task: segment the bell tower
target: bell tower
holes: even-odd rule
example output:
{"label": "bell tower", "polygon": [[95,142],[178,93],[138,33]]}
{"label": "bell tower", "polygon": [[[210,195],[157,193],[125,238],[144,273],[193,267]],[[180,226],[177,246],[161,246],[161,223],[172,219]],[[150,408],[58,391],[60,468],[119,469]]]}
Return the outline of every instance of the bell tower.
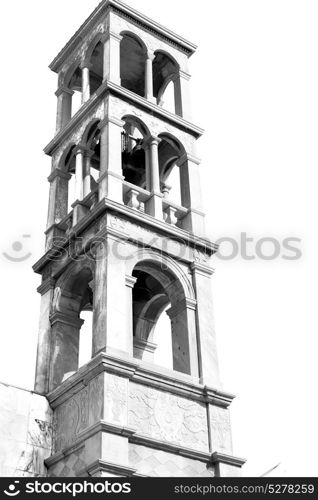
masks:
{"label": "bell tower", "polygon": [[200,189],[200,161],[197,156],[196,143],[203,131],[191,121],[188,61],[196,46],[117,0],[103,0],[49,66],[58,75],[56,135],[44,150],[52,159],[45,255],[33,267],[43,278],[38,291],[42,295],[35,390],[46,396],[54,412],[54,449],[46,464],[49,476],[237,476],[244,461],[232,455],[229,407],[234,396],[223,391],[220,384],[212,308],[211,283],[213,272],[210,264],[217,247],[206,239]]}

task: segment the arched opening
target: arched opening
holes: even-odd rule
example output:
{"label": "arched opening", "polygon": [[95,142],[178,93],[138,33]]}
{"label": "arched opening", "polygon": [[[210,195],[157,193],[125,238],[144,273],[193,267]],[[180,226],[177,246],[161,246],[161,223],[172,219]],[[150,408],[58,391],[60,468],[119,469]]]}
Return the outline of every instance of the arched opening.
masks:
{"label": "arched opening", "polygon": [[99,121],[93,123],[84,135],[84,144],[86,145],[86,149],[84,169],[84,197],[91,192],[98,190],[98,181],[100,173],[100,136]]}
{"label": "arched opening", "polygon": [[171,321],[167,312],[170,306],[167,306],[160,315],[154,328],[153,337],[153,342],[156,347],[154,354],[153,360],[154,364],[173,370],[173,361],[172,338]]}
{"label": "arched opening", "polygon": [[182,154],[182,148],[175,139],[162,133],[159,137],[161,139],[158,150],[159,160],[159,166],[161,189],[165,199],[181,207],[181,192],[180,169],[177,163],[178,160]]}
{"label": "arched opening", "polygon": [[175,78],[178,72],[179,68],[178,64],[168,55],[160,51],[155,52],[155,57],[153,61],[153,88],[154,96],[157,100],[157,104],[167,110],[175,113],[175,91],[173,79]]}
{"label": "arched opening", "polygon": [[82,104],[82,71],[79,65],[73,72],[66,83],[66,87],[74,92],[72,96],[71,113],[72,118],[77,112],[80,108]]}
{"label": "arched opening", "polygon": [[145,261],[136,265],[132,274],[137,279],[132,292],[133,304],[133,325],[134,357],[187,374],[191,373],[190,361],[189,330],[188,314],[184,291],[180,282],[174,274],[167,270],[163,270],[158,264],[150,261]]}
{"label": "arched opening", "polygon": [[92,95],[101,85],[103,81],[103,57],[104,49],[103,45],[100,40],[95,46],[92,52],[90,59],[89,73],[90,81],[90,94]]}
{"label": "arched opening", "polygon": [[123,119],[125,123],[123,127],[122,144],[122,169],[124,178],[126,182],[145,189],[147,188],[146,175],[146,164],[145,151],[143,146],[144,138],[146,134],[146,131],[142,123],[132,117],[124,117]]}
{"label": "arched opening", "polygon": [[63,276],[59,281],[54,293],[54,311],[51,318],[53,346],[52,365],[52,378],[51,383],[53,388],[57,386],[77,371],[80,366],[86,363],[91,359],[92,351],[92,324],[91,319],[93,307],[93,274],[90,265],[85,265],[78,263],[73,268],[63,280]]}
{"label": "arched opening", "polygon": [[121,86],[143,97],[145,94],[145,75],[146,53],[145,47],[138,38],[131,34],[124,34],[120,44],[120,70]]}
{"label": "arched opening", "polygon": [[74,145],[69,148],[68,154],[66,154],[63,168],[70,176],[68,181],[66,194],[67,198],[67,213],[70,213],[72,210],[72,205],[76,200],[76,183],[75,174],[76,164],[76,160],[74,152],[76,146]]}

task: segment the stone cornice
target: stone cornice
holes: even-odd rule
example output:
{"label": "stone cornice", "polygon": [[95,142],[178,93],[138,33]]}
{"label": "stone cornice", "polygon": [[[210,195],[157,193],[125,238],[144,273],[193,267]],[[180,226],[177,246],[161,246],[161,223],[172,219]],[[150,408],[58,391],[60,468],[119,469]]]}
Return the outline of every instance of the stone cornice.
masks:
{"label": "stone cornice", "polygon": [[209,387],[199,384],[197,380],[188,375],[170,370],[161,370],[151,364],[143,363],[136,359],[132,358],[127,359],[114,357],[104,353],[100,353],[86,365],[60,385],[59,387],[47,395],[49,403],[54,408],[60,405],[75,393],[79,391],[88,384],[91,379],[104,372],[111,373],[127,378],[132,382],[152,387],[194,400],[219,406],[227,409],[235,397],[235,396],[222,390]]}
{"label": "stone cornice", "polygon": [[228,455],[218,452],[214,452],[212,455],[212,463],[214,464],[218,464],[220,463],[230,465],[236,467],[241,467],[246,463],[246,459],[241,458],[230,455]]}
{"label": "stone cornice", "polygon": [[106,14],[109,9],[116,11],[155,34],[161,38],[177,47],[184,52],[190,57],[196,50],[196,45],[190,42],[154,21],[127,5],[118,0],[103,0],[81,26],[69,41],[49,65],[50,69],[55,72],[58,72],[66,60],[76,48],[77,46],[81,44],[95,24]]}
{"label": "stone cornice", "polygon": [[41,283],[41,285],[37,288],[37,292],[42,295],[43,295],[46,293],[50,290],[54,289],[55,285],[55,279],[51,277],[49,277]]}
{"label": "stone cornice", "polygon": [[[59,245],[48,250],[33,266],[33,270],[38,273],[49,263],[53,260],[60,250],[66,247],[72,239],[80,236],[84,231],[95,219],[108,211],[117,215],[122,215],[138,225],[138,224],[160,234],[162,236],[169,237],[182,240],[185,244],[197,250],[202,249],[205,254],[212,255],[218,250],[218,246],[209,240],[195,235],[194,234],[166,223],[144,213],[139,212],[124,205],[107,199],[103,199],[97,204],[91,212],[81,219],[77,225],[73,227],[68,237],[63,240],[63,244]],[[95,238],[97,242],[103,234],[97,233],[94,238],[89,241],[87,245],[90,246]],[[208,271],[208,266],[196,264],[196,269],[199,267]],[[129,239],[129,235],[123,232],[122,236]],[[110,235],[114,230],[107,228],[107,231]],[[117,231],[116,234],[120,236],[122,234]]]}
{"label": "stone cornice", "polygon": [[136,469],[129,467],[128,464],[124,466],[120,464],[116,464],[111,462],[107,462],[103,460],[97,460],[78,473],[79,477],[81,477],[87,472],[91,476],[96,476],[97,473],[101,472],[105,472],[117,475],[121,477],[127,477],[135,475]]}
{"label": "stone cornice", "polygon": [[172,113],[142,97],[110,81],[105,81],[86,103],[83,104],[78,111],[67,124],[64,128],[60,130],[44,149],[44,153],[51,156],[56,148],[72,133],[74,129],[85,117],[93,108],[101,102],[101,98],[104,97],[107,92],[112,93],[132,102],[133,104],[138,106],[147,111],[159,116],[159,117],[168,121],[191,134],[196,138],[198,138],[204,133],[203,129],[189,122],[176,114]]}
{"label": "stone cornice", "polygon": [[[104,421],[100,421],[95,424],[87,428],[76,437],[76,441],[62,450],[54,454],[45,461],[46,466],[50,467],[62,460],[67,456],[83,448],[85,441],[99,433],[104,432],[125,437],[127,437],[129,442],[142,446],[146,446],[151,448],[196,460],[198,460],[215,465],[221,463],[237,467],[242,467],[247,460],[218,452],[211,453],[207,451],[202,451],[155,439],[151,437],[138,433],[134,430],[117,424],[109,423]],[[123,470],[133,473],[137,470],[124,466]],[[89,472],[90,465],[85,470]],[[114,463],[112,467],[117,467]]]}

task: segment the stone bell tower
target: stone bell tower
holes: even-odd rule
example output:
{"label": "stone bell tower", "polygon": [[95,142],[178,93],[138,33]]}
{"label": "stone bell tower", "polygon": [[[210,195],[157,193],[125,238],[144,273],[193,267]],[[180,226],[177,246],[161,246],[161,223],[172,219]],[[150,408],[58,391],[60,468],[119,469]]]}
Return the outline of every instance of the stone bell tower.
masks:
{"label": "stone bell tower", "polygon": [[205,236],[200,189],[200,163],[196,151],[196,141],[203,131],[191,121],[188,62],[196,46],[117,0],[103,0],[49,66],[58,75],[56,135],[44,150],[52,159],[45,255],[33,267],[43,277],[38,291],[42,296],[35,390],[47,397],[54,414],[54,447],[46,465],[50,476],[237,476],[244,461],[232,455],[229,407],[234,397],[221,389],[213,323],[210,261],[217,248]]}

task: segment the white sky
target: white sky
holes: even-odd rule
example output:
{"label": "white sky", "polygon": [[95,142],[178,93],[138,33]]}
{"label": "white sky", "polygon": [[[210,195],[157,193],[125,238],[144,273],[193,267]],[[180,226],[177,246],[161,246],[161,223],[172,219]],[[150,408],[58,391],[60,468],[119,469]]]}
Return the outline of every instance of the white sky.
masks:
{"label": "white sky", "polygon": [[[270,236],[280,240],[290,236],[302,238],[303,259],[296,261],[245,261],[239,258],[229,262],[215,259],[214,303],[222,377],[225,389],[238,395],[232,407],[232,423],[235,454],[249,459],[244,471],[244,475],[259,475],[282,460],[286,474],[317,476],[317,322],[317,203],[318,70],[317,61],[318,33],[318,3],[313,0],[165,0],[157,2],[146,0],[130,0],[128,4],[200,45],[191,62],[194,121],[206,129],[198,145],[202,163],[202,180],[210,236],[215,239],[224,236],[238,238],[243,231],[255,240]],[[2,238],[0,252],[2,323],[0,361],[0,381],[29,388],[33,386],[39,306],[39,297],[35,290],[40,281],[30,268],[43,251],[48,194],[50,159],[41,151],[54,134],[57,77],[47,69],[49,63],[97,4],[97,0],[17,0],[1,3],[0,27],[1,67],[1,134],[2,140],[1,165]],[[32,257],[23,263],[12,263],[3,256],[2,251],[16,257],[32,251]],[[23,241],[24,247],[19,253],[10,247],[14,241]],[[253,253],[254,243],[248,247]]]}

